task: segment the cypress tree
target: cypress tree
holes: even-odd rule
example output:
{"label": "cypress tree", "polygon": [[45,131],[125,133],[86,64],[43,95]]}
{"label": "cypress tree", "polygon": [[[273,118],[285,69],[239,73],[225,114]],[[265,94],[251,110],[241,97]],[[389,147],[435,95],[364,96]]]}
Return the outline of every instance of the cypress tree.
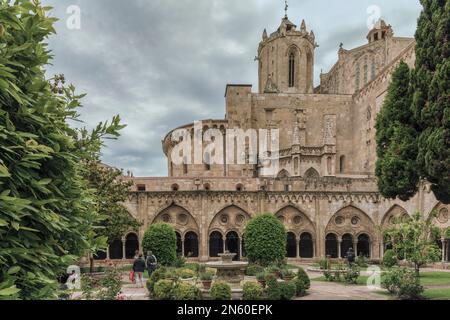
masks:
{"label": "cypress tree", "polygon": [[378,187],[380,191],[385,197],[392,198],[399,196],[402,200],[406,200],[410,198],[416,193],[419,177],[416,166],[417,150],[417,133],[412,122],[412,111],[410,107],[412,99],[410,88],[410,71],[408,65],[402,61],[393,74],[384,105],[377,118],[376,125],[377,154],[376,173],[378,177]]}
{"label": "cypress tree", "polygon": [[449,35],[450,31],[450,0],[422,0],[423,10],[420,16],[416,33],[416,66],[413,76],[413,84],[414,96],[412,106],[414,113],[417,127],[419,131],[417,165],[422,177],[428,180],[432,185],[432,189],[437,198],[444,203],[450,203],[450,61],[449,57],[450,49]]}

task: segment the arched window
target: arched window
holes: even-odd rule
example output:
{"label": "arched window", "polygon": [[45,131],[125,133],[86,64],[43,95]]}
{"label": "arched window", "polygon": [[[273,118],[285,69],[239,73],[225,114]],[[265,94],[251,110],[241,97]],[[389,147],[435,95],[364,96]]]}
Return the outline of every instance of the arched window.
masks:
{"label": "arched window", "polygon": [[357,63],[355,71],[355,83],[356,91],[358,91],[360,87],[360,63]]}
{"label": "arched window", "polygon": [[241,184],[237,184],[236,187],[236,191],[240,192],[244,190],[244,186]]}
{"label": "arched window", "polygon": [[289,87],[294,87],[295,85],[295,56],[294,52],[291,52],[289,56]]}
{"label": "arched window", "polygon": [[367,84],[368,80],[368,59],[366,55],[364,58],[364,85]]}
{"label": "arched window", "polygon": [[344,173],[345,169],[345,156],[341,156],[340,159],[340,173]]}
{"label": "arched window", "polygon": [[209,191],[211,190],[211,185],[208,183],[206,183],[204,185],[203,184],[204,190]]}
{"label": "arched window", "polygon": [[363,234],[358,237],[357,250],[357,255],[359,256],[363,256],[367,258],[370,258],[370,239],[368,235],[364,234]]}
{"label": "arched window", "polygon": [[313,258],[314,256],[313,243],[312,237],[310,233],[303,233],[300,237],[299,249],[300,257],[303,258]]}
{"label": "arched window", "polygon": [[94,255],[94,260],[105,260],[107,257],[106,252],[104,251],[97,251]]}
{"label": "arched window", "polygon": [[297,256],[297,249],[296,236],[292,232],[288,232],[290,233],[287,233],[287,248],[286,246],[287,256],[289,258],[296,258]]}
{"label": "arched window", "polygon": [[115,239],[110,245],[109,247],[110,259],[116,260],[119,259],[123,259],[123,247],[121,239]]}
{"label": "arched window", "polygon": [[338,245],[337,238],[335,234],[328,234],[326,237],[325,248],[326,246],[326,256],[330,256],[332,258],[337,258],[338,256]]}
{"label": "arched window", "polygon": [[231,253],[236,253],[236,255],[234,258],[234,260],[239,260],[240,258],[240,242],[239,235],[235,232],[229,232],[226,236],[226,250],[227,250]]}
{"label": "arched window", "polygon": [[307,170],[305,174],[305,178],[308,179],[318,179],[320,176],[318,172],[313,168],[311,168]]}
{"label": "arched window", "polygon": [[139,249],[139,242],[137,234],[131,233],[128,235],[127,234],[125,245],[125,249],[126,259],[132,259],[135,257],[136,253]]}
{"label": "arched window", "polygon": [[342,238],[341,247],[341,258],[346,258],[349,250],[351,247],[353,250],[353,236],[349,234],[345,234]]}
{"label": "arched window", "polygon": [[209,256],[212,257],[218,257],[218,254],[223,253],[224,251],[222,234],[216,231],[210,234],[209,241]]}
{"label": "arched window", "polygon": [[171,190],[174,191],[179,191],[179,185],[178,184],[174,184],[171,186]]}
{"label": "arched window", "polygon": [[199,246],[198,237],[196,233],[192,232],[188,232],[185,236],[184,245],[184,253],[185,257],[198,257],[199,255]]}

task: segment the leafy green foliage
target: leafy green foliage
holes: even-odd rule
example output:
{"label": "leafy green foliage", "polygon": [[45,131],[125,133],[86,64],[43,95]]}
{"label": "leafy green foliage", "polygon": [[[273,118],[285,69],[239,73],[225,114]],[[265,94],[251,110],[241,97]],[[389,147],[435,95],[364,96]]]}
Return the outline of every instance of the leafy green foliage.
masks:
{"label": "leafy green foliage", "polygon": [[386,236],[389,238],[392,244],[394,253],[398,256],[403,256],[408,261],[413,263],[418,276],[420,267],[426,264],[439,261],[440,257],[440,252],[439,248],[436,244],[433,235],[436,228],[432,223],[432,215],[430,219],[424,219],[421,213],[418,212],[413,215],[411,219],[395,222],[391,228],[385,231]]}
{"label": "leafy green foliage", "polygon": [[266,293],[268,300],[277,301],[277,300],[281,300],[281,290],[278,282],[276,277],[272,275],[268,275],[266,278]]}
{"label": "leafy green foliage", "polygon": [[231,289],[230,285],[225,282],[219,281],[215,282],[214,282],[211,288],[211,296],[213,300],[219,300],[224,301],[231,300],[232,296]]}
{"label": "leafy green foliage", "polygon": [[450,203],[450,65],[450,44],[449,40],[450,34],[450,5],[448,1],[434,0],[421,0],[423,9],[419,18],[416,34],[416,67],[413,74],[413,85],[414,95],[412,104],[416,122],[420,135],[418,139],[418,152],[417,164],[422,176],[432,183],[432,189],[438,200],[446,204]]}
{"label": "leafy green foliage", "polygon": [[291,282],[280,282],[278,284],[280,292],[280,299],[283,300],[292,300],[296,294],[296,287],[295,283]]}
{"label": "leafy green foliage", "polygon": [[397,254],[392,250],[386,250],[383,257],[383,265],[389,268],[391,268],[398,265],[398,261]]}
{"label": "leafy green foliage", "polygon": [[415,272],[406,268],[396,268],[382,275],[382,284],[383,288],[387,289],[390,293],[402,299],[418,299],[424,290],[424,289],[420,284],[419,278]]}
{"label": "leafy green foliage", "polygon": [[261,266],[255,264],[250,264],[246,270],[246,275],[249,276],[255,276],[260,273],[264,271],[264,268]]}
{"label": "leafy green foliage", "polygon": [[164,280],[160,280],[155,284],[154,289],[154,297],[159,300],[171,300],[173,297],[174,282],[171,280],[162,279]]}
{"label": "leafy green foliage", "polygon": [[185,300],[190,300],[188,301],[196,300],[200,300],[201,298],[201,293],[199,289],[194,285],[184,282],[180,282],[178,283],[177,283],[173,291],[173,298],[178,301]]}
{"label": "leafy green foliage", "polygon": [[175,262],[177,256],[176,253],[176,234],[172,226],[164,223],[160,223],[149,226],[151,227],[146,231],[143,239],[142,246],[145,252],[152,251],[161,265],[170,266]]}
{"label": "leafy green foliage", "polygon": [[106,239],[96,233],[101,219],[96,207],[98,200],[84,177],[86,160],[98,159],[104,138],[116,138],[121,127],[119,117],[114,117],[111,123],[101,123],[93,130],[70,128],[68,120],[78,121],[77,110],[84,95],[76,95],[74,85],[66,86],[64,76],[58,76],[47,81],[44,68],[50,61],[51,55],[46,43],[47,38],[55,32],[53,24],[57,19],[48,17],[46,12],[50,9],[42,7],[38,1],[0,1],[0,20],[2,26],[0,32],[0,232],[0,297],[10,296],[25,299],[41,299],[56,298],[56,278],[72,263],[89,250],[93,251],[106,246]]}
{"label": "leafy green foliage", "polygon": [[248,300],[253,301],[262,300],[264,292],[264,291],[260,284],[259,283],[251,282],[246,282],[243,287],[243,300]]}
{"label": "leafy green foliage", "polygon": [[294,282],[296,286],[296,295],[299,296],[303,296],[307,293],[306,292],[310,287],[310,281],[309,277],[303,268],[299,267],[297,274],[297,276]]}
{"label": "leafy green foliage", "polygon": [[416,34],[416,62],[415,69],[410,73],[405,63],[401,63],[398,69],[394,72],[385,103],[377,119],[377,150],[378,158],[376,170],[380,192],[386,197],[392,198],[398,197],[403,200],[408,200],[416,193],[419,179],[425,179],[431,183],[431,187],[437,199],[446,204],[450,203],[450,49],[449,37],[450,33],[450,5],[448,1],[434,0],[420,0],[423,7],[418,23]]}
{"label": "leafy green foliage", "polygon": [[417,153],[417,133],[412,122],[413,117],[411,109],[410,72],[407,63],[401,62],[399,66],[392,75],[392,79],[384,105],[377,117],[376,124],[377,155],[376,172],[378,179],[378,187],[383,196],[390,198],[395,198],[399,195],[402,200],[407,200],[413,196],[417,191],[417,186],[419,181],[419,177],[416,163]]}
{"label": "leafy green foliage", "polygon": [[149,278],[146,283],[146,286],[150,294],[150,295],[154,295],[154,287],[157,282],[163,279],[165,279],[167,272],[166,268],[162,267],[160,267],[156,269]]}
{"label": "leafy green foliage", "polygon": [[279,262],[283,261],[286,255],[286,246],[287,238],[285,229],[282,223],[272,214],[261,214],[250,220],[245,229],[244,236],[245,249],[250,262],[266,266],[274,262]]}

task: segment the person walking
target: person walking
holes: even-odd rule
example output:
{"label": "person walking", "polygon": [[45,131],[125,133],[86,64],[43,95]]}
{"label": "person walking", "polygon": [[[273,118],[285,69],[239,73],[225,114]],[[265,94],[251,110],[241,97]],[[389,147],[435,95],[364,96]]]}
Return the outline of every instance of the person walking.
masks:
{"label": "person walking", "polygon": [[[133,271],[135,276],[136,282],[139,285],[140,282],[140,287],[144,287],[143,280],[143,274],[145,270],[145,262],[143,258],[142,254],[139,254],[138,258],[134,260],[133,267]],[[139,284],[138,281],[139,280]]]}
{"label": "person walking", "polygon": [[146,264],[148,273],[149,278],[150,277],[152,273],[156,270],[157,266],[157,259],[155,255],[154,255],[152,251],[148,251],[147,254]]}

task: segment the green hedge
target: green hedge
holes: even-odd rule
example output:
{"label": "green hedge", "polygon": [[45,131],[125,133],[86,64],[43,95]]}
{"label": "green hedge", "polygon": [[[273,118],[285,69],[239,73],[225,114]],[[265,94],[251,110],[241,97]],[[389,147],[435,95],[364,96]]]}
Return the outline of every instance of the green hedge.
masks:
{"label": "green hedge", "polygon": [[243,289],[243,300],[249,300],[253,301],[260,300],[263,298],[264,291],[262,287],[259,283],[252,282],[248,282],[244,284]]}
{"label": "green hedge", "polygon": [[225,282],[218,281],[213,284],[211,290],[211,298],[214,300],[223,300],[221,301],[230,300],[232,299],[231,287]]}
{"label": "green hedge", "polygon": [[146,232],[143,239],[142,245],[145,255],[149,251],[153,252],[157,259],[159,264],[167,266],[173,265],[175,262],[177,257],[176,252],[177,247],[176,242],[177,241],[176,236],[175,230],[170,225],[163,223],[159,223],[151,226]]}
{"label": "green hedge", "polygon": [[245,229],[244,236],[245,249],[250,262],[259,264],[265,266],[283,261],[286,255],[286,246],[287,238],[285,229],[282,223],[272,214],[262,214],[250,220]]}

